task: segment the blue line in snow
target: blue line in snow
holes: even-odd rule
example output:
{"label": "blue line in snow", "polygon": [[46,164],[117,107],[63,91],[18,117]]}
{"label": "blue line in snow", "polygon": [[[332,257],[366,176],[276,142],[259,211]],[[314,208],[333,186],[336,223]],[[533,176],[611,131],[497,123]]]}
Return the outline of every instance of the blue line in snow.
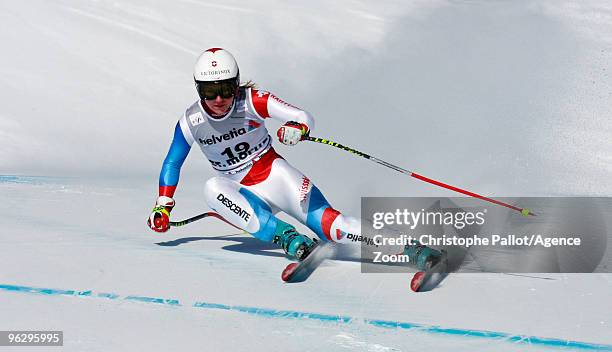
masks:
{"label": "blue line in snow", "polygon": [[[533,336],[516,335],[500,332],[430,326],[416,323],[368,319],[358,319],[347,316],[323,314],[288,310],[278,310],[265,308],[242,306],[235,306],[197,301],[192,307],[207,309],[216,309],[240,312],[270,318],[301,319],[307,319],[325,322],[330,322],[348,324],[352,322],[360,322],[380,328],[390,328],[412,330],[434,334],[488,339],[530,345],[536,345],[553,348],[573,349],[603,351],[612,351],[612,345],[599,344]],[[46,295],[58,295],[84,297],[95,297],[114,300],[122,298],[117,293],[98,293],[90,290],[84,291],[42,288],[0,284],[0,290]],[[170,299],[130,295],[123,297],[123,300],[172,306],[182,306],[178,299]]]}
{"label": "blue line in snow", "polygon": [[138,296],[128,296],[123,299],[128,300],[132,300],[146,303],[165,304],[165,305],[180,306],[179,300],[148,297]]}
{"label": "blue line in snow", "polygon": [[20,184],[41,185],[47,183],[54,183],[60,181],[66,180],[71,178],[63,177],[39,176],[33,176],[11,175],[0,175],[0,184]]}

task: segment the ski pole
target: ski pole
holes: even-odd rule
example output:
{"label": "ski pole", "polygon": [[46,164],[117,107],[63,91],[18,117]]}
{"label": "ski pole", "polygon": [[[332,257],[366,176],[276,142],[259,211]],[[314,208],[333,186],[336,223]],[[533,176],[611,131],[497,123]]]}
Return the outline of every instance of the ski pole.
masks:
{"label": "ski pole", "polygon": [[234,227],[240,230],[243,230],[232,224],[220,215],[215,212],[211,211],[210,212],[206,212],[192,217],[184,220],[175,222],[171,221],[169,222],[170,226],[175,227],[180,227],[207,217],[213,217],[217,218]]}
{"label": "ski pole", "polygon": [[344,150],[372,161],[425,182],[444,188],[482,200],[498,205],[520,212],[522,215],[527,216],[528,215],[535,216],[537,215],[527,208],[522,208],[497,200],[474,193],[421,175],[409,170],[407,170],[357,150],[326,139],[308,136],[303,139],[305,140],[328,145]]}

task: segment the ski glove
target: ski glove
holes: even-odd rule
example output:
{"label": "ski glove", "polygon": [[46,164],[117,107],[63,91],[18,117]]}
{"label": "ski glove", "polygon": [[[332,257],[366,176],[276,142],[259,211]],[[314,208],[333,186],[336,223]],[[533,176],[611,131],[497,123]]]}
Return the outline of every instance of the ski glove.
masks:
{"label": "ski glove", "polygon": [[309,132],[308,126],[302,123],[297,122],[293,121],[289,121],[282,126],[278,129],[277,134],[279,141],[284,144],[293,146],[303,139],[308,136]]}
{"label": "ski glove", "polygon": [[165,196],[159,196],[153,209],[152,212],[147,221],[148,226],[153,230],[160,233],[168,231],[170,224],[169,216],[171,211],[175,204],[173,198]]}

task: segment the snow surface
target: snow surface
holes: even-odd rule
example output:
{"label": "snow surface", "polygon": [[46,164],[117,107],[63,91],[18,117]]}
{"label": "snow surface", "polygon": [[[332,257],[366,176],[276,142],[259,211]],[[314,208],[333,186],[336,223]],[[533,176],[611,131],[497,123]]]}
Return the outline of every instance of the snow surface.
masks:
{"label": "snow surface", "polygon": [[[157,175],[178,116],[195,98],[190,69],[199,51],[219,45],[232,51],[239,60],[242,75],[316,115],[316,136],[328,137],[426,175],[491,196],[611,195],[612,157],[612,77],[612,5],[599,1],[482,2],[478,1],[284,2],[275,0],[214,2],[185,0],[164,3],[139,0],[105,1],[32,1],[0,3],[0,96],[0,175],[50,175],[55,177],[0,176],[0,195],[3,202],[0,224],[0,330],[63,329],[66,351],[185,350],[387,351],[536,350],[560,349],[560,341],[572,340],[574,349],[612,349],[612,278],[608,274],[517,276],[498,274],[452,274],[437,291],[419,295],[409,292],[409,277],[401,274],[361,274],[359,263],[343,260],[328,261],[304,284],[283,285],[279,274],[287,262],[279,250],[210,218],[162,235],[152,233],[144,223],[156,195]],[[452,195],[328,147],[304,144],[291,148],[279,146],[277,150],[314,180],[337,209],[357,215],[361,196]],[[201,194],[204,180],[213,172],[195,149],[184,166],[174,217],[179,220],[206,210]],[[42,349],[0,347],[4,350],[25,351]]]}
{"label": "snow surface", "polygon": [[[65,351],[150,350],[269,350],[303,351],[356,349],[372,351],[423,350],[435,346],[440,350],[523,350],[548,350],[551,346],[516,342],[517,335],[604,344],[612,350],[611,324],[612,302],[609,297],[612,282],[607,274],[573,275],[534,275],[545,279],[499,274],[453,274],[438,289],[426,294],[414,294],[409,290],[409,274],[362,274],[358,262],[338,260],[328,261],[303,284],[283,284],[279,274],[287,263],[280,251],[214,219],[206,219],[163,235],[154,234],[143,227],[149,205],[150,187],[135,183],[99,182],[84,183],[78,179],[14,178],[2,177],[0,185],[6,204],[0,248],[0,321],[4,329],[51,329],[65,331]],[[238,309],[212,309],[193,307],[197,302],[223,305],[348,317],[354,321],[345,323],[330,319],[310,319],[278,313],[247,314]],[[192,216],[189,212],[202,207],[196,191],[186,187],[180,195],[181,203],[175,214],[177,219]],[[15,291],[5,285],[82,292],[65,294]],[[368,320],[422,324],[421,328],[385,328]],[[178,301],[179,302],[149,303],[127,299],[128,295]],[[506,333],[500,337],[473,337],[474,330]],[[431,331],[430,326],[458,329],[459,335]],[[118,295],[114,300],[97,296],[101,293]]]}

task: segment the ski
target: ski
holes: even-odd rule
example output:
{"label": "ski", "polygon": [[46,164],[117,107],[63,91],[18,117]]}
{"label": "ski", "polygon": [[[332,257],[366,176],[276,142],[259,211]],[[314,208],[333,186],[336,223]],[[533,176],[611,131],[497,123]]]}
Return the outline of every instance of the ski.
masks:
{"label": "ski", "polygon": [[324,260],[332,257],[335,251],[333,244],[327,243],[316,244],[309,255],[302,261],[288,264],[282,272],[281,278],[284,282],[291,283],[303,282],[309,277]]}
{"label": "ski", "polygon": [[442,256],[440,259],[440,261],[426,271],[420,271],[414,274],[410,284],[412,291],[417,292],[425,292],[430,291],[434,289],[448,276],[449,272],[447,253],[446,251],[442,251]]}

